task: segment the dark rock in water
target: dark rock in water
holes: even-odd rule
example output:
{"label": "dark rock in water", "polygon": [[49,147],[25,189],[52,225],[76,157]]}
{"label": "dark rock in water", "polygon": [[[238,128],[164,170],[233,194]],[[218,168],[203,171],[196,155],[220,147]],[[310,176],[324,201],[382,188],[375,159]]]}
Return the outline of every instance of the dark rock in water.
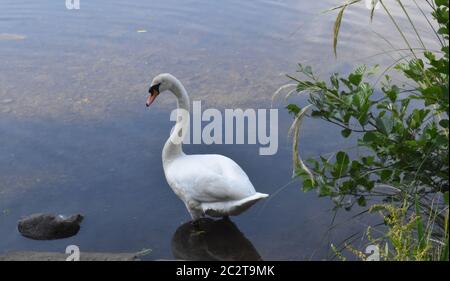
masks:
{"label": "dark rock in water", "polygon": [[21,234],[26,237],[37,240],[48,240],[66,238],[77,234],[80,228],[80,224],[83,219],[83,216],[79,214],[73,215],[68,217],[64,217],[60,215],[46,214],[33,214],[33,215],[26,217],[22,219],[18,222],[18,229]]}

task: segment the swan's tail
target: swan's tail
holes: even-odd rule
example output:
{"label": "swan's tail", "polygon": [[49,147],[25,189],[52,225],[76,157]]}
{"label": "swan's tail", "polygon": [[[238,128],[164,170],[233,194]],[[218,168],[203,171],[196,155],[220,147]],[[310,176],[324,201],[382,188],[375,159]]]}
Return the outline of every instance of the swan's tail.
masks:
{"label": "swan's tail", "polygon": [[268,194],[258,193],[258,192],[250,196],[239,200],[220,202],[202,203],[201,205],[204,213],[210,216],[217,217],[225,216],[230,215],[234,216],[239,214],[245,211],[258,201],[269,196]]}

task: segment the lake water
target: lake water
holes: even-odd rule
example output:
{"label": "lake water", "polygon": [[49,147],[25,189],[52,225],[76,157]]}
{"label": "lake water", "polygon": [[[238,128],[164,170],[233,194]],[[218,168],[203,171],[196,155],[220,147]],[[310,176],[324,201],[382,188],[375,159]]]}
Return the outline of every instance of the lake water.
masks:
{"label": "lake water", "polygon": [[[169,121],[170,110],[176,105],[170,95],[161,95],[150,110],[144,107],[150,79],[160,72],[170,72],[181,80],[194,100],[202,100],[204,108],[270,108],[272,95],[278,87],[289,81],[285,75],[295,73],[297,63],[312,64],[323,77],[335,71],[349,71],[356,63],[387,64],[390,60],[389,55],[373,56],[388,49],[374,30],[392,41],[398,35],[380,11],[370,25],[368,10],[362,5],[349,9],[343,23],[337,59],[332,52],[332,29],[335,13],[322,13],[342,1],[285,0],[223,1],[191,0],[121,1],[117,0],[81,1],[81,10],[67,10],[64,0],[29,1],[21,0],[0,0],[0,253],[20,250],[63,251],[68,244],[77,244],[82,251],[133,252],[148,248],[153,250],[145,259],[250,259],[279,260],[324,259],[330,257],[329,243],[338,244],[376,220],[368,218],[350,219],[360,209],[356,208],[351,212],[339,211],[335,219],[329,199],[320,199],[314,192],[303,193],[298,182],[291,183],[291,148],[286,134],[291,120],[283,108],[285,103],[281,97],[273,106],[280,107],[279,152],[272,156],[259,156],[257,145],[185,145],[186,153],[219,153],[233,158],[247,173],[258,191],[271,194],[270,199],[259,203],[247,212],[229,222],[207,222],[207,235],[199,240],[189,237],[189,217],[182,203],[169,188],[164,178],[161,162],[161,150],[173,123]],[[85,216],[80,233],[72,238],[54,241],[34,241],[21,237],[16,230],[17,219],[36,212],[81,213]],[[307,119],[303,126],[301,151],[306,158],[332,152],[349,145],[340,138],[339,130],[320,121]],[[424,24],[419,24],[419,30],[425,33],[425,42],[433,44]],[[394,16],[401,13],[393,6]],[[333,223],[339,225],[329,231]]]}

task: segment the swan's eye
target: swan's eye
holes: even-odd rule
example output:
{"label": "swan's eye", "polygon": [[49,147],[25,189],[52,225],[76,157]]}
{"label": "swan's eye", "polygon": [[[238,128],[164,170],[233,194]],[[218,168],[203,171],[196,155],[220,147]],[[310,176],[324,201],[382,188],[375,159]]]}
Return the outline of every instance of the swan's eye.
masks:
{"label": "swan's eye", "polygon": [[162,83],[157,83],[159,84],[156,84],[150,87],[149,92],[151,94],[155,93],[159,94],[159,88],[161,84]]}

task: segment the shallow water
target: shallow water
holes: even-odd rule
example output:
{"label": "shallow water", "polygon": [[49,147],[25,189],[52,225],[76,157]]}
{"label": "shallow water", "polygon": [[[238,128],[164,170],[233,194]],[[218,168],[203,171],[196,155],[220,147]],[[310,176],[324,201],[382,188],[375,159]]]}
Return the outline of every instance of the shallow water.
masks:
{"label": "shallow water", "polygon": [[[362,6],[350,9],[343,23],[338,58],[334,57],[331,44],[333,16],[321,13],[340,1],[271,0],[245,1],[161,1],[81,1],[81,10],[66,10],[64,1],[32,1],[2,0],[0,6],[0,169],[0,252],[23,250],[64,251],[66,245],[75,244],[83,251],[138,251],[144,248],[152,249],[147,259],[168,259],[181,257],[206,258],[199,248],[208,247],[216,249],[216,256],[229,259],[259,256],[263,259],[323,259],[329,256],[329,244],[339,242],[366,226],[368,221],[348,220],[350,216],[358,211],[338,213],[336,220],[341,226],[327,232],[333,218],[332,205],[328,199],[319,199],[315,193],[302,193],[297,182],[287,186],[291,176],[290,145],[286,137],[290,119],[284,110],[280,111],[279,150],[275,156],[259,156],[256,145],[190,145],[185,147],[187,153],[220,153],[232,158],[244,168],[258,191],[275,195],[233,220],[234,226],[220,224],[211,228],[229,228],[230,238],[248,252],[230,254],[220,247],[223,236],[214,235],[180,246],[189,217],[182,204],[168,187],[163,176],[160,153],[172,125],[168,114],[175,103],[170,96],[161,96],[149,112],[145,107],[145,98],[151,78],[161,72],[169,72],[177,76],[185,85],[193,100],[202,100],[205,107],[240,107],[269,108],[272,93],[287,80],[285,74],[295,72],[297,62],[314,65],[321,75],[348,70],[355,64],[364,62],[386,64],[390,58],[386,56],[373,56],[387,48],[372,31],[376,31],[389,38],[395,38],[395,31],[380,14],[371,26],[368,21],[369,11]],[[86,215],[80,233],[72,238],[56,241],[34,241],[21,237],[16,230],[16,222],[21,217],[35,212],[80,213]],[[301,150],[305,157],[332,152],[346,145],[339,136],[339,131],[319,121],[307,120],[304,124]],[[276,101],[275,106],[283,106],[283,99]]]}

